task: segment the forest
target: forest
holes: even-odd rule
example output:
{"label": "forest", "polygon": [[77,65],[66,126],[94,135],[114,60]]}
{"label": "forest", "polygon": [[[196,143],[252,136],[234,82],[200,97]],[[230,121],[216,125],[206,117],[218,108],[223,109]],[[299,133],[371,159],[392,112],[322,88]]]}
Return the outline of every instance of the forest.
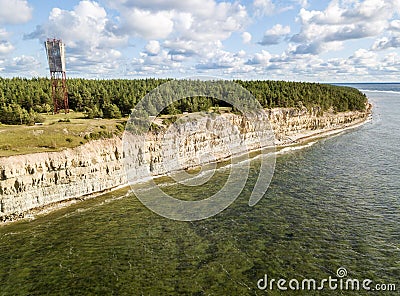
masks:
{"label": "forest", "polygon": [[[319,106],[323,112],[332,108],[336,112],[364,110],[367,99],[365,95],[356,89],[347,87],[316,83],[277,81],[249,81],[235,80],[235,82],[247,89],[259,102],[263,108],[286,107],[304,107],[309,108]],[[69,104],[70,109],[85,113],[87,118],[120,118],[129,115],[134,107],[145,95],[170,79],[140,79],[130,80],[126,79],[96,80],[74,78],[67,80]],[[7,124],[32,124],[43,121],[42,113],[51,113],[53,109],[52,104],[50,81],[48,78],[0,78],[0,123]],[[181,99],[163,110],[162,114],[176,114],[187,112],[207,111],[212,107],[230,107],[227,103],[211,97],[191,97]],[[146,110],[151,116],[154,111],[154,106],[147,106]],[[172,101],[166,94],[161,100]]]}

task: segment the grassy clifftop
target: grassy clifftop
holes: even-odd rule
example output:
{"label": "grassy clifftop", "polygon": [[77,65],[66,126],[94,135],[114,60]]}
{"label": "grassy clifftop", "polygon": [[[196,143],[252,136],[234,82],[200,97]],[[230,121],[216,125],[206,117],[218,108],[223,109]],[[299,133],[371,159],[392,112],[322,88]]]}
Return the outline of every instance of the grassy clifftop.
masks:
{"label": "grassy clifftop", "polygon": [[0,157],[21,154],[34,153],[52,151],[58,151],[67,148],[72,148],[83,144],[93,139],[112,137],[114,135],[122,134],[124,127],[124,120],[114,119],[85,119],[83,113],[77,112],[72,112],[68,114],[43,115],[44,119],[43,124],[30,126],[22,125],[0,125]]}

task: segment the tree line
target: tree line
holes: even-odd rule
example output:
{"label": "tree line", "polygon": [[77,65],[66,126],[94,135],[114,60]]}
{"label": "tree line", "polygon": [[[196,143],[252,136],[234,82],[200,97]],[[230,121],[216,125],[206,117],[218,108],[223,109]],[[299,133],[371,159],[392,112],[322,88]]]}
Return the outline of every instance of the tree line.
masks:
{"label": "tree line", "polygon": [[[236,80],[235,82],[247,89],[258,101],[263,108],[286,107],[304,107],[309,108],[318,106],[324,111],[332,109],[337,112],[360,110],[364,110],[367,97],[355,88],[316,83],[277,81],[248,81]],[[85,112],[87,118],[118,118],[129,115],[137,103],[147,94],[159,86],[171,80],[167,79],[140,79],[130,80],[124,79],[102,80],[94,80],[76,78],[67,80],[69,104],[70,109],[80,112]],[[0,122],[6,124],[31,124],[43,120],[39,114],[52,112],[52,103],[50,81],[46,78],[0,78]],[[213,97],[198,97],[194,96],[183,99],[172,104],[163,110],[162,114],[175,114],[186,112],[208,111],[210,107],[230,105]],[[166,90],[159,99],[169,103],[179,91],[172,89]],[[151,116],[156,106],[148,105],[145,109]],[[154,104],[158,104],[157,100]]]}

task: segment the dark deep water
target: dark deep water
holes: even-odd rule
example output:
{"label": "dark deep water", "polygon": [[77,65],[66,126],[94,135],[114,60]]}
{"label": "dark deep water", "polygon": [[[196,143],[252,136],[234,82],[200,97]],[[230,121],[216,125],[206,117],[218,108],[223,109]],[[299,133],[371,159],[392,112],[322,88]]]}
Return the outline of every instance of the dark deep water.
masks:
{"label": "dark deep water", "polygon": [[[247,204],[257,173],[257,159],[253,161],[248,184],[238,199],[227,210],[212,218],[197,222],[177,222],[160,217],[146,209],[134,196],[119,198],[127,193],[123,190],[80,203],[30,222],[24,222],[0,227],[0,295],[267,295],[257,288],[257,281],[266,274],[271,278],[299,279],[310,278],[321,280],[330,276],[336,277],[337,268],[344,267],[348,272],[348,278],[371,279],[376,284],[396,284],[397,294],[400,286],[400,84],[358,84],[353,86],[363,90],[374,105],[373,120],[358,128],[334,137],[324,139],[307,148],[291,151],[278,157],[275,173],[270,187],[263,199],[252,209]],[[327,288],[322,291],[300,292],[305,295],[348,295],[349,291],[332,291]],[[191,194],[195,195],[214,190],[213,184],[191,189]],[[274,291],[268,291],[268,295],[294,295],[293,291],[279,292],[275,286]],[[177,185],[164,188],[170,193],[183,191]],[[222,180],[227,171],[222,169],[215,180]],[[367,294],[364,290],[356,294]]]}

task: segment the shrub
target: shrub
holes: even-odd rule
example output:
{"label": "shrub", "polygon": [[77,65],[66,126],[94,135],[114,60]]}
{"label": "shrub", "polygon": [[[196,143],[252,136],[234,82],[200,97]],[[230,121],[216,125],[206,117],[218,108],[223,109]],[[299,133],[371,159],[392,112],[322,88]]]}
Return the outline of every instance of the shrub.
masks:
{"label": "shrub", "polygon": [[85,109],[86,117],[90,119],[97,118],[103,118],[103,111],[96,105],[92,108],[87,108]]}
{"label": "shrub", "polygon": [[174,115],[174,116],[167,118],[163,119],[162,123],[167,126],[169,126],[171,124],[175,123],[178,119],[178,117]]}
{"label": "shrub", "polygon": [[11,150],[11,145],[10,144],[7,144],[0,146],[0,150],[6,151],[7,150]]}
{"label": "shrub", "polygon": [[119,132],[123,132],[125,128],[123,124],[118,123],[117,125],[116,123],[116,128]]}
{"label": "shrub", "polygon": [[33,123],[41,123],[45,122],[45,117],[38,113],[34,112],[33,113],[31,110],[30,115],[33,120]]}
{"label": "shrub", "polygon": [[97,140],[107,138],[112,138],[114,133],[105,131],[100,131],[98,132],[91,132],[90,134],[86,134],[84,137],[85,140]]}
{"label": "shrub", "polygon": [[110,119],[114,118],[118,119],[122,117],[120,110],[117,105],[113,104],[112,104],[106,103],[108,104],[104,104],[102,110],[103,110],[104,118],[106,118]]}
{"label": "shrub", "polygon": [[14,103],[9,105],[4,105],[0,107],[0,122],[5,123],[3,124],[20,125],[25,124],[32,125],[36,122],[43,122],[45,121],[44,117],[37,113],[31,109],[30,112],[20,106],[20,105]]}

